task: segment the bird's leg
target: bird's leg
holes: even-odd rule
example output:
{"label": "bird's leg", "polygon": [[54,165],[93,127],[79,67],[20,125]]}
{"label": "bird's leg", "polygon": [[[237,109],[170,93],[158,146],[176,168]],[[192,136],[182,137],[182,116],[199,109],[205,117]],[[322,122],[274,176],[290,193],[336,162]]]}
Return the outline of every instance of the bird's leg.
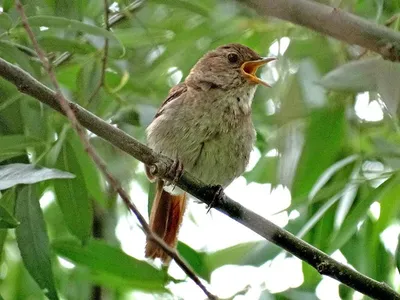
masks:
{"label": "bird's leg", "polygon": [[215,185],[213,186],[208,187],[209,189],[213,189],[214,191],[213,195],[214,193],[213,199],[207,207],[207,213],[219,203],[217,202],[221,202],[223,199],[224,191],[222,186],[220,185]]}
{"label": "bird's leg", "polygon": [[183,165],[183,164],[179,159],[175,159],[172,164],[167,173],[167,175],[169,178],[173,178],[170,184],[172,184],[172,189],[175,189],[177,183],[182,175],[184,170]]}

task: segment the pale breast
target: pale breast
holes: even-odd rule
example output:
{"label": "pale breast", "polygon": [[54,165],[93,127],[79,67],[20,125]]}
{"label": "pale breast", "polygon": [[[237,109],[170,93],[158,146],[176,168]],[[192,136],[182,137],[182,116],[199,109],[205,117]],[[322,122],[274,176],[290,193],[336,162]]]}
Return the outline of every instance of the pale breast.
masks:
{"label": "pale breast", "polygon": [[173,159],[178,159],[182,162],[185,169],[207,184],[226,186],[243,173],[248,162],[255,138],[255,132],[251,118],[251,103],[255,89],[245,89],[241,91],[236,91],[231,94],[223,93],[223,98],[217,93],[210,92],[205,95],[192,94],[191,97],[203,97],[198,101],[188,101],[184,96],[168,104],[163,110],[161,115],[156,118],[147,130],[149,146]]}

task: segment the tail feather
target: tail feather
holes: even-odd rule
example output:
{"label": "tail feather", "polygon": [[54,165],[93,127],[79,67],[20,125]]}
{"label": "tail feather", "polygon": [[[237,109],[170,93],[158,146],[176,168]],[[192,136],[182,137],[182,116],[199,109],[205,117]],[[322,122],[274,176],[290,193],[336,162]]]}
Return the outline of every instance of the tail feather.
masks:
{"label": "tail feather", "polygon": [[[157,180],[157,184],[155,200],[154,200],[150,216],[150,227],[152,231],[165,241],[165,243],[171,247],[176,247],[178,234],[185,210],[186,206],[186,193],[178,195],[173,195],[167,192],[163,188],[164,184],[162,180]],[[154,259],[158,257],[166,264],[170,261],[170,257],[155,243],[147,239],[146,243],[145,256]]]}

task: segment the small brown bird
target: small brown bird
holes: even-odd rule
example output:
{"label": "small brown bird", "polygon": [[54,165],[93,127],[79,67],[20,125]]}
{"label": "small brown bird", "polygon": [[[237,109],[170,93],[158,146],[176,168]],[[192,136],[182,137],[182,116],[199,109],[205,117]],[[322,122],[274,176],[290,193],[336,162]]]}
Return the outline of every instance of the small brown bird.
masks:
{"label": "small brown bird", "polygon": [[[198,61],[184,81],[171,89],[167,98],[161,106],[152,122],[147,129],[147,135],[148,145],[154,150],[167,156],[183,165],[186,170],[207,184],[225,187],[244,172],[248,162],[255,138],[255,132],[251,117],[251,104],[258,84],[270,86],[254,75],[260,66],[275,59],[273,58],[263,58],[251,49],[241,44],[227,44],[207,53]],[[150,217],[150,228],[171,247],[176,247],[178,233],[186,205],[186,193],[161,179],[157,179],[156,193]],[[159,258],[165,263],[169,263],[169,256],[153,242],[148,240],[145,253],[146,257]],[[146,166],[147,174],[150,180],[154,180],[149,171]]]}

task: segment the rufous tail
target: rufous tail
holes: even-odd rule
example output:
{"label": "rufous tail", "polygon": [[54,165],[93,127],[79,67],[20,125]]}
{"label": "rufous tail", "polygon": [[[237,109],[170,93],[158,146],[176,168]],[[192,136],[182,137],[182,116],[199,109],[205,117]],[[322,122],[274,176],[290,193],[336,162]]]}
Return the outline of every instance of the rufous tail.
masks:
{"label": "rufous tail", "polygon": [[[151,211],[150,218],[150,227],[152,231],[165,241],[166,244],[174,248],[176,247],[178,234],[185,210],[186,206],[186,192],[179,195],[173,195],[167,192],[163,189],[164,183],[162,180],[157,180],[156,194]],[[164,264],[168,264],[171,258],[155,243],[147,238],[145,252],[145,256],[154,259],[158,257],[162,260]]]}

